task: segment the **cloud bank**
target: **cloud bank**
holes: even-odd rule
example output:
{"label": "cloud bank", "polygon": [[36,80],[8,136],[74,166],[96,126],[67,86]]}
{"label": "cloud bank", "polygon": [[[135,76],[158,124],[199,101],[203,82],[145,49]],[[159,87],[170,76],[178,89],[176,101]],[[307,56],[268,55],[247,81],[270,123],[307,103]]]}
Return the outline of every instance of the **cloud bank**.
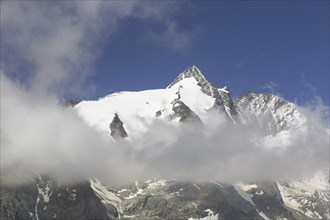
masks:
{"label": "cloud bank", "polygon": [[[179,178],[200,181],[210,180],[229,181],[283,178],[309,174],[317,170],[327,168],[329,159],[329,134],[325,128],[320,112],[323,107],[305,110],[305,115],[310,119],[307,131],[298,132],[290,137],[285,148],[272,148],[266,147],[259,132],[249,127],[235,126],[216,116],[210,118],[211,123],[203,128],[197,127],[173,127],[165,122],[155,121],[146,135],[141,140],[130,142],[123,141],[112,142],[109,137],[104,137],[83,122],[72,108],[64,108],[58,105],[61,95],[69,93],[80,93],[86,88],[84,83],[90,72],[93,62],[101,51],[104,42],[111,39],[112,34],[118,30],[122,19],[130,18],[160,22],[166,16],[166,24],[171,25],[165,31],[166,42],[181,42],[182,35],[176,33],[176,26],[171,17],[175,3],[156,4],[135,2],[89,1],[74,1],[70,2],[1,2],[1,172],[1,182],[11,183],[28,181],[31,175],[35,172],[52,176],[60,181],[73,182],[96,176],[107,181],[130,181],[142,178]],[[144,146],[136,149],[135,145]],[[179,35],[179,41],[174,40]]]}
{"label": "cloud bank", "polygon": [[21,182],[28,179],[33,172],[49,175],[60,181],[73,182],[92,177],[96,177],[107,182],[133,181],[137,179],[162,178],[174,178],[186,180],[201,181],[213,180],[225,182],[265,180],[278,180],[284,178],[291,178],[311,175],[318,170],[327,170],[329,163],[329,130],[326,129],[320,116],[324,108],[320,107],[312,111],[306,108],[301,110],[308,119],[305,129],[287,134],[272,137],[272,144],[266,141],[261,133],[252,126],[237,126],[216,114],[208,119],[213,123],[206,124],[203,128],[195,125],[181,126],[174,126],[166,122],[158,120],[151,124],[147,133],[139,140],[113,142],[109,137],[99,133],[84,122],[72,108],[65,108],[54,104],[55,99],[40,100],[21,89],[15,84],[2,75],[1,86],[2,90],[1,111],[2,115],[1,128],[1,177],[3,182]]}

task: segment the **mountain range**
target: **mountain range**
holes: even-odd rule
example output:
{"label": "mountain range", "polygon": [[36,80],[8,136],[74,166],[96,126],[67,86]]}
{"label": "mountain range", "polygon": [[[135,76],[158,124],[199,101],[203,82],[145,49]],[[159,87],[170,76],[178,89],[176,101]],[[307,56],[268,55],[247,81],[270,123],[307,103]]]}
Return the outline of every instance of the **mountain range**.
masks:
{"label": "mountain range", "polygon": [[[329,174],[320,170],[312,176],[293,179],[285,178],[277,181],[269,180],[260,180],[245,182],[239,181],[232,183],[211,180],[207,181],[197,181],[182,179],[176,176],[163,178],[158,177],[119,184],[107,184],[96,178],[91,178],[83,182],[72,185],[63,185],[45,174],[36,174],[28,184],[13,187],[3,186],[1,190],[1,200],[0,219],[141,219],[175,219],[204,220],[227,219],[233,220],[246,219],[284,220],[303,219],[330,219],[330,205]],[[140,141],[147,139],[154,124],[160,122],[178,129],[190,128],[203,131],[214,122],[251,129],[262,136],[261,146],[271,148],[285,148],[291,137],[298,132],[308,131],[308,117],[294,104],[274,94],[248,92],[235,99],[231,97],[229,87],[220,87],[208,81],[196,66],[191,66],[178,75],[166,88],[133,92],[116,92],[96,100],[70,101],[63,103],[63,108],[72,108],[90,126],[108,138],[110,143],[116,143],[124,141],[130,143],[146,143]],[[157,142],[154,147],[158,147]]]}

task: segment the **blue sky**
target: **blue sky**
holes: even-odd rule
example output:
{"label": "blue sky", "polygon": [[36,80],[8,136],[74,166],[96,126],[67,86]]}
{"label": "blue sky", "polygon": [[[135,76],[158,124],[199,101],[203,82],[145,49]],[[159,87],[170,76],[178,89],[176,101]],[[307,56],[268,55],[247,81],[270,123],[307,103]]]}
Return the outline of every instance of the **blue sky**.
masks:
{"label": "blue sky", "polygon": [[60,97],[82,99],[95,99],[116,91],[136,91],[149,89],[164,88],[182,71],[188,66],[197,65],[209,81],[221,87],[227,84],[234,98],[247,91],[264,92],[274,92],[291,101],[303,104],[312,100],[315,95],[320,96],[325,103],[329,105],[329,1],[314,1],[133,1],[5,1],[1,2],[1,71],[9,78],[20,82],[23,86],[39,92],[55,91]]}
{"label": "blue sky", "polygon": [[148,38],[148,32],[157,30],[163,35],[164,24],[142,21],[132,18],[123,21],[115,37],[104,49],[102,56],[98,59],[96,73],[92,79],[98,86],[97,96],[101,96],[113,91],[132,90],[142,90],[166,87],[180,71],[193,64],[200,68],[208,80],[219,86],[228,85],[233,95],[237,96],[247,91],[270,92],[265,88],[271,86],[274,92],[279,94],[290,100],[302,103],[310,99],[315,93],[323,98],[324,102],[329,103],[329,1],[323,1],[223,1],[196,1],[179,8],[174,17],[177,31],[189,36],[183,47],[175,47],[161,40],[157,41]]}

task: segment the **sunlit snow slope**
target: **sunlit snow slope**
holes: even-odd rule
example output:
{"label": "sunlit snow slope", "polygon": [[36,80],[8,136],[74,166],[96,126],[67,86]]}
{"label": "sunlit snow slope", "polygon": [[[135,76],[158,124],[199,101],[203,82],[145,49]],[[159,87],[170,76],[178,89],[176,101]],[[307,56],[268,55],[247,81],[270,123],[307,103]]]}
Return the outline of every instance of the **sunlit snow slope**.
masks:
{"label": "sunlit snow slope", "polygon": [[[172,108],[173,106],[172,101],[178,98],[178,91],[180,94],[180,100],[186,104],[193,111],[200,117],[202,121],[207,121],[207,114],[206,110],[211,108],[214,103],[214,98],[203,93],[196,79],[192,77],[181,80],[170,88],[151,90],[136,92],[125,92],[115,93],[107,96],[95,101],[83,101],[76,105],[75,107],[79,115],[85,119],[89,124],[107,135],[109,132],[109,125],[112,120],[115,113],[117,113],[124,124],[124,126],[130,138],[133,138],[140,135],[148,129],[149,124],[158,119],[166,119],[173,113]],[[161,112],[160,116],[156,117],[157,111]],[[169,120],[163,120],[166,121],[172,122]],[[177,121],[173,120],[174,124]]]}

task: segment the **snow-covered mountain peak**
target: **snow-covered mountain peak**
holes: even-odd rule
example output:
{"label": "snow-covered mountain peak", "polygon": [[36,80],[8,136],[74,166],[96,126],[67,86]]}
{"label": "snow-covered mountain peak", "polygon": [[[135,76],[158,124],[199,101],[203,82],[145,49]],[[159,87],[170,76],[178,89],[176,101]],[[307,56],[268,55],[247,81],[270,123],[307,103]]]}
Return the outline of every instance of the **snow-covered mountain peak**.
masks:
{"label": "snow-covered mountain peak", "polygon": [[166,88],[170,88],[172,87],[184,79],[193,77],[197,81],[197,85],[200,87],[203,93],[209,95],[209,96],[213,96],[212,87],[211,83],[208,81],[202,73],[197,66],[194,65],[187,68],[176,77],[175,80]]}
{"label": "snow-covered mountain peak", "polygon": [[[176,124],[182,116],[176,112],[180,110],[190,113],[187,115],[196,115],[204,124],[208,119],[210,110],[215,110],[221,115],[225,115],[236,124],[251,124],[255,125],[268,135],[274,135],[282,131],[286,131],[303,127],[305,123],[306,119],[299,111],[294,104],[289,102],[282,98],[271,94],[262,94],[249,92],[244,94],[235,101],[232,100],[229,90],[227,86],[219,88],[207,81],[202,73],[195,65],[184,70],[167,88],[163,89],[148,90],[137,92],[123,92],[112,94],[95,101],[83,101],[78,103],[74,107],[78,112],[91,126],[96,128],[106,134],[109,134],[109,126],[113,119],[113,114],[118,113],[128,135],[128,139],[138,138],[148,131],[148,127],[156,120],[163,120],[176,126]],[[183,102],[180,108],[176,108],[176,104]],[[178,114],[180,117],[173,117]]]}
{"label": "snow-covered mountain peak", "polygon": [[[148,130],[151,124],[158,120],[162,120],[166,123],[176,126],[178,121],[184,122],[186,117],[196,119],[204,123],[209,118],[207,109],[211,109],[214,104],[214,98],[202,92],[195,79],[191,77],[182,80],[170,88],[164,89],[158,89],[135,92],[121,92],[114,95],[109,95],[94,101],[82,101],[74,107],[80,116],[85,119],[87,123],[102,133],[109,135],[111,128],[111,124],[114,119],[114,114],[117,113],[123,125],[124,130],[127,132],[128,141],[141,138]],[[121,122],[112,124],[115,131],[119,129],[120,134],[125,134],[122,128]],[[115,118],[115,122],[120,121]]]}

